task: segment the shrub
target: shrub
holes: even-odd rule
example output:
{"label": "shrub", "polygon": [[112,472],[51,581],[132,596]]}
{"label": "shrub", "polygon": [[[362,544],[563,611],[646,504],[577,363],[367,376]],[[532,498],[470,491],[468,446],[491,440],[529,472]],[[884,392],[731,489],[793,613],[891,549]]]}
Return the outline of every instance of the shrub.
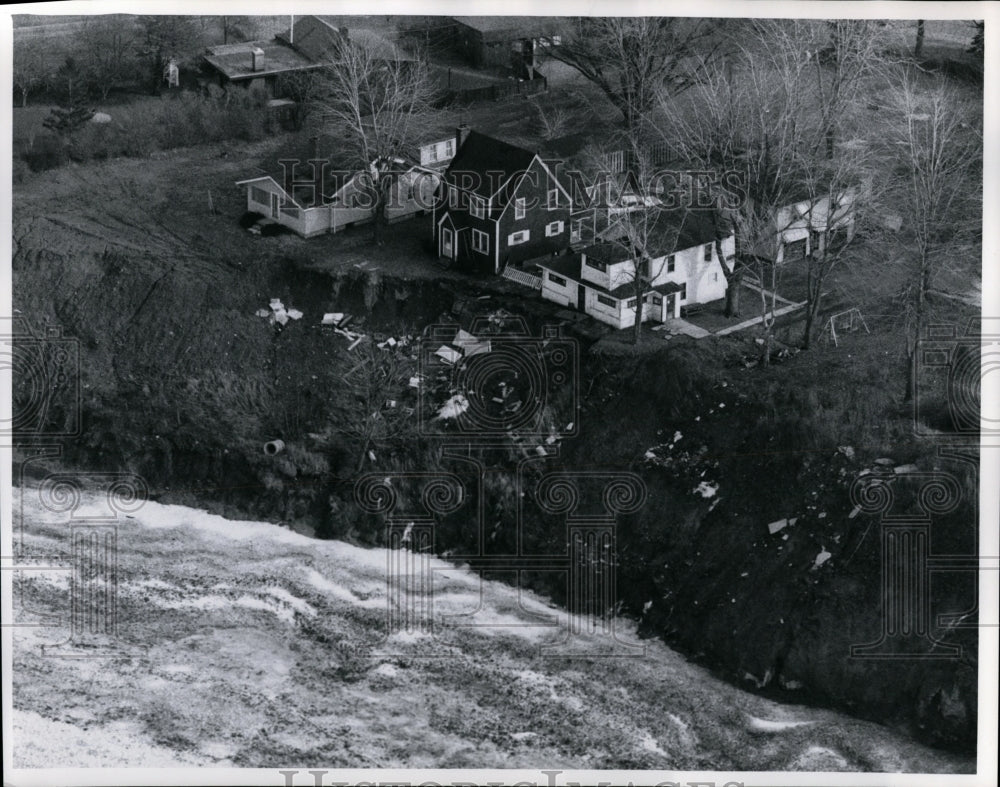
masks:
{"label": "shrub", "polygon": [[37,172],[54,168],[65,164],[68,158],[66,148],[62,140],[51,134],[39,134],[21,156],[32,171]]}

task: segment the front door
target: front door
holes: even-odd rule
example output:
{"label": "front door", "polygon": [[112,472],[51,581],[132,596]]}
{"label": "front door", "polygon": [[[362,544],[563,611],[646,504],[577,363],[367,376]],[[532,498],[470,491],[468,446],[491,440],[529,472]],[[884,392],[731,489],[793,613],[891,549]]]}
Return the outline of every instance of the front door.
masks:
{"label": "front door", "polygon": [[442,227],[441,234],[441,255],[450,259],[454,259],[454,233],[452,229],[446,227]]}
{"label": "front door", "polygon": [[675,315],[675,307],[676,293],[669,293],[665,300],[665,308],[664,313],[665,321],[668,320],[673,319]]}
{"label": "front door", "polygon": [[586,299],[586,288],[582,284],[578,284],[577,297],[577,308],[582,311],[585,311]]}
{"label": "front door", "polygon": [[280,207],[279,202],[279,195],[275,193],[271,193],[271,217],[277,219],[279,216]]}

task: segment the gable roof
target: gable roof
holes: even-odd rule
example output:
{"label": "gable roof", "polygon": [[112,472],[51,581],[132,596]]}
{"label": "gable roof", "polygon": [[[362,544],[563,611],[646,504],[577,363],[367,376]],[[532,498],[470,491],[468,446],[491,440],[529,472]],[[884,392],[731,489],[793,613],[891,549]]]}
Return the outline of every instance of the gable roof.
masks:
{"label": "gable roof", "polygon": [[276,35],[276,38],[293,47],[306,57],[315,62],[322,62],[327,60],[332,56],[343,39],[338,27],[316,15],[305,15],[296,19],[289,30]]}
{"label": "gable roof", "polygon": [[[471,191],[485,198],[489,198],[501,189],[508,193],[504,196],[509,197],[509,192],[514,189],[508,184],[513,175],[527,171],[536,156],[533,152],[475,131],[470,132],[452,160],[447,170],[449,178],[456,173],[465,172],[476,173],[479,177]],[[502,177],[496,174],[503,173]]]}
{"label": "gable roof", "polygon": [[[705,210],[665,210],[648,233],[646,240],[647,248],[651,257],[656,258],[706,244],[716,240],[716,233],[711,211]],[[624,262],[632,258],[620,243],[610,242],[609,239],[623,237],[625,231],[613,224],[600,234],[604,241],[584,249],[584,253],[606,263]]]}

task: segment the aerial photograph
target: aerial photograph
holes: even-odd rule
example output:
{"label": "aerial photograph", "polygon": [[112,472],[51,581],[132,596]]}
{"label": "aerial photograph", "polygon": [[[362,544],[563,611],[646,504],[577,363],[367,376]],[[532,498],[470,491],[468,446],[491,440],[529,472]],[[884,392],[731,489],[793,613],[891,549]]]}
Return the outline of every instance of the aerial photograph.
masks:
{"label": "aerial photograph", "polygon": [[608,16],[444,16],[453,6],[384,15],[298,13],[203,15],[238,5],[118,6],[55,3],[14,8],[4,32],[9,225],[0,326],[5,784],[465,784],[996,785],[996,472],[1000,414],[983,392],[986,370],[1000,367],[1000,321],[984,317],[984,263],[997,249],[983,174],[997,163],[989,63],[996,5],[876,3],[881,18],[840,18],[867,4],[803,3],[796,19],[754,2],[716,12],[710,2],[673,17],[670,4],[601,9]]}

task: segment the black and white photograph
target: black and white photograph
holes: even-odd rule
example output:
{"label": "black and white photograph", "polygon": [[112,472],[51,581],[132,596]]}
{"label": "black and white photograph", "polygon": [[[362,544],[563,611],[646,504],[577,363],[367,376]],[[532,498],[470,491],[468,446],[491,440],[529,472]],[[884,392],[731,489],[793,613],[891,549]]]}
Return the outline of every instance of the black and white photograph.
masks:
{"label": "black and white photograph", "polygon": [[998,575],[1000,571],[1000,125],[996,2],[453,2],[52,2],[10,6],[1,21],[3,286],[0,290],[0,454],[4,785],[639,785],[729,787],[828,785],[997,786]]}

